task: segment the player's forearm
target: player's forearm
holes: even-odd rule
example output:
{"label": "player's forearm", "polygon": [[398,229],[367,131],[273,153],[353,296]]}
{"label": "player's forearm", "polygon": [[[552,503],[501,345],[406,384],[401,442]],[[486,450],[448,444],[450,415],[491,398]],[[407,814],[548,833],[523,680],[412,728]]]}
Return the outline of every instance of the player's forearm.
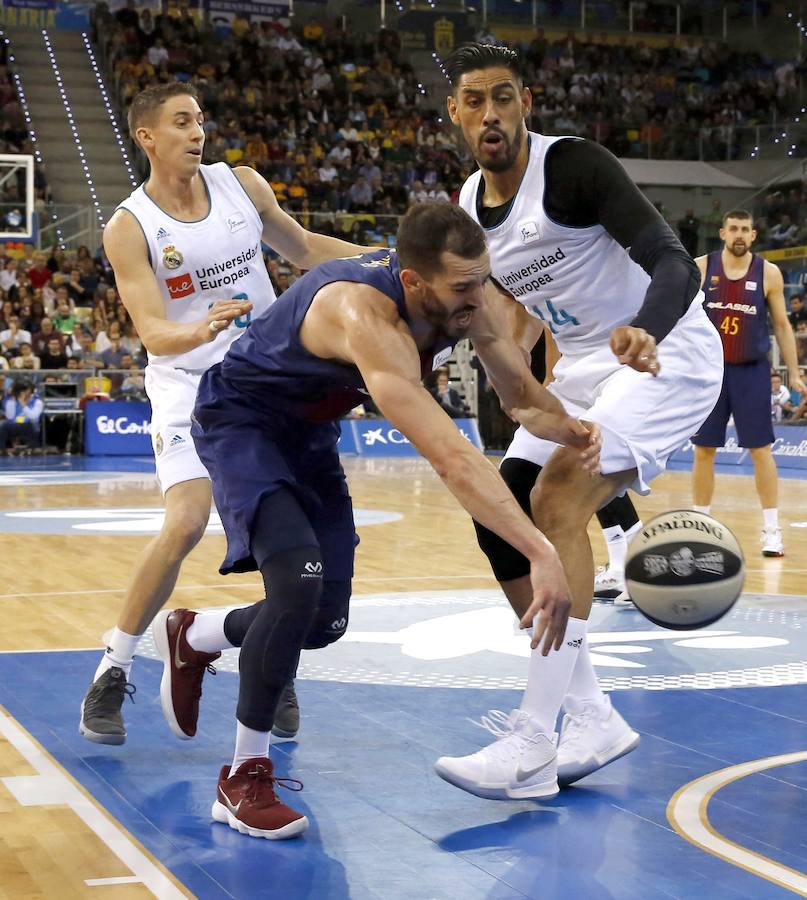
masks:
{"label": "player's forearm", "polygon": [[204,337],[201,333],[200,322],[182,323],[171,321],[166,319],[152,318],[143,323],[137,321],[136,326],[141,341],[150,354],[156,356],[166,356],[175,355],[191,351],[205,342]]}
{"label": "player's forearm", "polygon": [[557,431],[560,423],[568,417],[566,412],[560,401],[530,375],[522,379],[504,380],[491,378],[491,383],[505,408],[515,419],[534,435],[551,440],[557,440]]}
{"label": "player's forearm", "polygon": [[311,232],[306,232],[306,241],[300,255],[297,259],[289,259],[293,264],[303,269],[310,269],[317,265],[337,258],[352,257],[367,252],[367,248],[332,237]]}
{"label": "player's forearm", "polygon": [[791,380],[800,378],[800,374],[795,336],[790,326],[789,322],[782,324],[774,325],[774,332],[780,352],[781,356],[785,363]]}
{"label": "player's forearm", "polygon": [[669,229],[662,224],[654,224],[643,231],[631,248],[630,255],[651,277],[643,303],[631,325],[642,328],[654,337],[657,343],[661,342],[688,310],[700,287],[700,271]]}
{"label": "player's forearm", "polygon": [[496,534],[533,562],[539,563],[553,553],[552,546],[524,513],[494,466],[469,445],[464,452],[448,454],[444,461],[430,460],[437,473],[464,509],[477,521]]}

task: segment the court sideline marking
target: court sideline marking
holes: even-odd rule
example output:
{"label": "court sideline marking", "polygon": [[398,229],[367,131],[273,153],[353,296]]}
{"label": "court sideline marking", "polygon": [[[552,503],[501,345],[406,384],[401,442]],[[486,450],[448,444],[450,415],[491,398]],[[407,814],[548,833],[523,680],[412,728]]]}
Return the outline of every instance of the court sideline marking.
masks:
{"label": "court sideline marking", "polygon": [[705,775],[681,787],[670,800],[667,809],[667,819],[680,836],[701,849],[751,873],[807,898],[807,875],[734,842],[716,831],[708,818],[708,804],[716,792],[734,781],[776,767],[807,761],[807,750],[793,753],[767,757],[728,767]]}
{"label": "court sideline marking", "polygon": [[[0,733],[39,774],[31,776],[0,776],[0,780],[22,806],[40,806],[67,805],[132,873],[134,877],[124,876],[126,883],[141,883],[157,897],[167,900],[184,900],[188,895],[179,889],[173,878],[156,865],[127,833],[97,806],[89,794],[61,767],[39,745],[4,709],[0,706]],[[87,886],[99,886],[122,882],[118,879],[100,878],[86,880]]]}

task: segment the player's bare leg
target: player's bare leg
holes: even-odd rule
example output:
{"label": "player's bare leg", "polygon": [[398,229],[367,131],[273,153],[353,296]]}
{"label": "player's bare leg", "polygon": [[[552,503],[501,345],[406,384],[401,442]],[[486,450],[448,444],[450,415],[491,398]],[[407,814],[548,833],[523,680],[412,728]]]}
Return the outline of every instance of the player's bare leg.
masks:
{"label": "player's bare leg", "polygon": [[[599,687],[588,652],[586,629],[593,598],[594,562],[586,527],[593,514],[635,479],[636,470],[594,477],[582,471],[576,454],[559,447],[541,472],[531,495],[532,518],[559,552],[572,594],[572,610],[562,648],[543,656],[540,646],[531,652],[526,689],[520,707],[508,716],[496,710],[482,721],[498,740],[470,757],[438,759],[436,770],[445,780],[479,796],[502,799],[547,798],[554,796],[560,784],[569,784],[624,755],[638,745],[639,737],[611,706]],[[528,607],[529,576],[501,583],[515,611],[522,616]],[[557,753],[554,744],[555,721],[562,704],[567,712]]]}
{"label": "player's bare leg", "polygon": [[763,513],[762,552],[764,556],[775,557],[784,557],[783,537],[778,520],[778,473],[770,444],[759,448],[748,448],[754,467],[756,489],[761,503]]}
{"label": "player's bare leg", "polygon": [[183,561],[203,536],[210,515],[212,492],[209,479],[198,478],[174,485],[165,493],[165,519],[160,532],[147,546],[136,561],[121,613],[108,641],[108,645],[81,706],[81,734],[97,743],[122,744],[126,736],[121,709],[125,693],[134,691],[128,684],[135,648],[140,637],[172,593]]}
{"label": "player's bare leg", "polygon": [[696,510],[709,513],[714,491],[714,464],[717,447],[693,446],[694,454],[692,474],[692,483],[693,505]]}
{"label": "player's bare leg", "polygon": [[195,479],[174,485],[165,493],[165,519],[160,532],[145,548],[136,561],[117,626],[120,631],[139,636],[143,634],[155,616],[164,606],[174,589],[182,563],[202,538],[209,518],[212,501],[211,485],[209,479]]}

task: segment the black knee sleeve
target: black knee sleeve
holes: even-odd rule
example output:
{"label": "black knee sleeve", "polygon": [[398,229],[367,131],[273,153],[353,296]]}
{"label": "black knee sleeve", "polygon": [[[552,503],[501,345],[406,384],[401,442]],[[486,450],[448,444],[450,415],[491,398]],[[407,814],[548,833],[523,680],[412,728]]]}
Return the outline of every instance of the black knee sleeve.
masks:
{"label": "black knee sleeve", "polygon": [[226,639],[235,647],[240,647],[253,621],[262,608],[263,599],[248,607],[234,609],[225,617],[223,628]]}
{"label": "black knee sleeve", "polygon": [[349,606],[351,591],[351,581],[330,581],[326,580],[323,585],[321,600],[310,629],[303,645],[303,649],[309,650],[322,648],[336,641],[344,635],[348,624]]}
{"label": "black knee sleeve", "polygon": [[239,665],[240,679],[237,719],[243,724],[258,731],[270,731],[275,710],[282,688],[293,675],[299,653],[318,610],[322,594],[322,558],[319,547],[311,546],[284,551],[264,561],[261,568],[267,595],[265,600],[244,612],[252,614],[252,620],[242,642]]}
{"label": "black knee sleeve", "polygon": [[[529,560],[500,537],[474,520],[479,547],[488,558],[497,581],[501,582],[513,580],[530,574]],[[542,467],[524,459],[508,458],[502,462],[499,472],[526,514],[531,518],[530,495]]]}
{"label": "black knee sleeve", "polygon": [[620,526],[625,533],[640,520],[637,512],[627,492],[623,495],[616,497],[596,513],[601,528]]}

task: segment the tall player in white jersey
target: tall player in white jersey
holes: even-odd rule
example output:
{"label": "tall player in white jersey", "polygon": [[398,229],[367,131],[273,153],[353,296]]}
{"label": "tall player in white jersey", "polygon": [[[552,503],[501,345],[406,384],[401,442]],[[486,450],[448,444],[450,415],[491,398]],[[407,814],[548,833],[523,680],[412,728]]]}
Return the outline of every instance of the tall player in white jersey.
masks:
{"label": "tall player in white jersey", "polygon": [[[128,112],[130,133],[149,158],[150,178],[121,203],[104,231],[104,248],[115,272],[118,289],[149,355],[145,386],[152,405],[152,440],[165,509],[164,527],[138,558],[117,623],[82,704],[80,732],[92,742],[121,745],[127,737],[121,710],[125,694],[133,690],[128,684],[136,643],[172,593],[183,560],[203,536],[211,510],[212,494],[208,472],[199,459],[190,435],[190,418],[201,373],[220,360],[252,320],[276,299],[262,256],[261,241],[305,270],[325,261],[362,252],[356,245],[306,231],[280,208],[269,185],[251,168],[201,164],[204,143],[203,118],[193,87],[177,82],[147,88],[135,97]],[[208,664],[220,654],[194,642],[193,613],[188,611],[179,626],[183,634],[183,670],[188,682],[182,708],[174,709],[174,732],[181,738],[194,736],[201,681]],[[296,709],[292,683],[288,691],[292,728]]]}
{"label": "tall player in white jersey", "polygon": [[[445,65],[453,89],[447,108],[480,166],[460,191],[460,205],[485,228],[494,279],[552,334],[561,354],[550,389],[571,415],[597,423],[602,431],[601,473],[592,477],[571,465],[567,449],[528,434],[529,411],[513,411],[520,423],[500,471],[560,553],[574,599],[564,644],[556,653],[538,652],[534,638],[526,690],[520,708],[507,715],[497,711],[482,720],[498,740],[469,757],[439,759],[436,770],[446,780],[477,795],[498,798],[552,797],[560,785],[571,783],[632,750],[640,740],[600,690],[589,655],[586,634],[593,593],[593,559],[586,528],[592,515],[628,488],[648,494],[650,481],[663,470],[670,454],[693,434],[715,405],[722,379],[721,344],[701,305],[698,270],[672,232],[611,154],[593,142],[527,132],[532,96],[521,80],[517,54],[505,48],[471,43],[455,51]],[[533,612],[523,565],[512,549],[477,524],[480,543],[518,617],[530,620]],[[554,740],[555,722],[562,705],[566,713],[557,747]]]}

